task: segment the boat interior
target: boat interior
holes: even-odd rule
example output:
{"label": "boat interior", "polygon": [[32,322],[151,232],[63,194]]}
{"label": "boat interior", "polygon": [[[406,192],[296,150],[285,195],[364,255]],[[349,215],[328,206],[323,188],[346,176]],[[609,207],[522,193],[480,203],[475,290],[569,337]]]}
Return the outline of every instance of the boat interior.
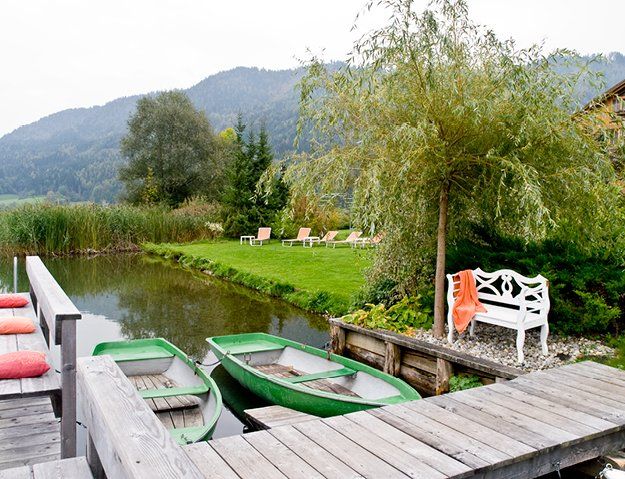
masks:
{"label": "boat interior", "polygon": [[290,383],[331,393],[370,400],[387,398],[401,394],[397,388],[387,382],[364,371],[358,371],[342,364],[289,346],[284,346],[266,341],[267,345],[258,345],[246,351],[232,354],[239,360],[265,374],[283,379]]}
{"label": "boat interior", "polygon": [[208,424],[212,417],[216,406],[216,402],[208,387],[192,369],[178,357],[163,350],[162,357],[117,362],[121,369],[167,429],[177,429],[191,427],[200,427]]}

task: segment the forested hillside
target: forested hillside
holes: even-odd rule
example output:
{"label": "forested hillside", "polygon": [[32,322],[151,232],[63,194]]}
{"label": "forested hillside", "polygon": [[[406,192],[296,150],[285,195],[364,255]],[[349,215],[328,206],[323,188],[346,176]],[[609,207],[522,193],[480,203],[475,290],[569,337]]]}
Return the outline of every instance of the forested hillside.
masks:
{"label": "forested hillside", "polygon": [[[65,110],[18,129],[0,139],[0,194],[16,194],[22,196],[36,196],[57,193],[69,200],[115,201],[121,189],[116,173],[122,161],[119,154],[119,141],[126,131],[127,121],[139,96],[116,99],[102,106]],[[196,107],[205,111],[215,130],[220,130],[233,125],[238,113],[242,113],[247,124],[258,127],[260,121],[264,121],[277,158],[292,149],[295,135],[298,96],[296,86],[303,73],[302,69],[274,71],[240,67],[208,77],[186,91]],[[625,57],[619,53],[612,53],[603,61],[590,64],[592,69],[603,72],[606,86],[610,86],[625,78]],[[580,101],[586,102],[601,91],[588,87],[580,91]]]}
{"label": "forested hillside", "polygon": [[[121,185],[117,178],[117,171],[122,161],[119,152],[119,141],[126,131],[128,118],[134,110],[138,95],[115,100],[102,106],[65,110],[18,129],[0,139],[0,194],[16,194],[22,196],[44,195],[50,192],[58,193],[69,200],[115,201],[121,189]],[[258,130],[261,121],[265,123],[277,158],[292,148],[297,117],[297,97],[296,86],[304,70],[272,71],[241,67],[211,76],[185,91],[197,107],[205,111],[216,132],[234,125],[238,112],[243,115],[247,123]]]}

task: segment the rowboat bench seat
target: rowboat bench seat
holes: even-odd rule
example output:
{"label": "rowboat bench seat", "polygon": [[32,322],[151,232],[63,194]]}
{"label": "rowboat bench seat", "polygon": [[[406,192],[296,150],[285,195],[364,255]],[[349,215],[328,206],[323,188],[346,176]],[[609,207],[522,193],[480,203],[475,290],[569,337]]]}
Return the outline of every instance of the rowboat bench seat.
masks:
{"label": "rowboat bench seat", "polygon": [[[525,339],[525,331],[532,328],[541,327],[540,340],[543,355],[548,354],[547,339],[549,331],[548,320],[548,314],[550,307],[548,292],[548,280],[540,275],[533,277],[526,277],[512,270],[504,269],[492,272],[486,272],[478,268],[472,271],[479,300],[484,306],[487,312],[477,312],[471,321],[469,330],[470,336],[474,335],[476,321],[516,330],[517,360],[520,364],[524,362],[524,355],[523,350]],[[447,299],[448,307],[448,342],[453,343],[454,322],[452,313],[460,282],[458,274],[447,275],[448,285]]]}
{"label": "rowboat bench seat", "polygon": [[350,368],[344,367],[346,368],[334,369],[336,370],[325,371],[286,378],[285,381],[288,381],[290,383],[297,383],[313,381],[320,379],[325,379],[338,377],[355,375],[357,371]]}
{"label": "rowboat bench seat", "polygon": [[139,391],[140,396],[144,399],[163,398],[168,397],[192,395],[199,395],[207,393],[210,389],[205,385],[196,386],[176,387],[150,389],[144,389]]}

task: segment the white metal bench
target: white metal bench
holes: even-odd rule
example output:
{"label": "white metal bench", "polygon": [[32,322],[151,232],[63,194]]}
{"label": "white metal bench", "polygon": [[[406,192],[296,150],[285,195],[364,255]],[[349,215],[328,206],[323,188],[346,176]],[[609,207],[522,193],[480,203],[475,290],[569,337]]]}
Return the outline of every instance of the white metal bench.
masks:
{"label": "white metal bench", "polygon": [[[541,326],[540,340],[543,354],[548,354],[547,339],[549,333],[548,314],[550,307],[548,292],[548,280],[540,275],[530,278],[524,276],[512,270],[505,269],[489,273],[477,268],[473,272],[479,299],[488,311],[476,313],[470,325],[470,335],[473,336],[476,322],[482,322],[517,330],[517,337],[516,344],[519,364],[524,362],[524,355],[523,350],[525,339],[525,330]],[[448,307],[448,342],[453,343],[454,323],[452,313],[453,307],[459,286],[459,278],[457,274],[447,275],[448,285],[447,299]]]}

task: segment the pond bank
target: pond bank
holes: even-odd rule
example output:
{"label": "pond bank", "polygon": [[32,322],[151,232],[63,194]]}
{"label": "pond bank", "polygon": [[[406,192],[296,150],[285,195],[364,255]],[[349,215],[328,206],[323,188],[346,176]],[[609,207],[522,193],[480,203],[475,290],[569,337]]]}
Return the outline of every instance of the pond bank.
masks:
{"label": "pond bank", "polygon": [[329,315],[343,315],[350,310],[354,297],[365,282],[363,271],[371,264],[371,252],[362,250],[355,250],[349,247],[332,249],[318,246],[314,248],[290,247],[283,247],[277,242],[255,248],[242,244],[236,241],[202,242],[187,244],[145,244],[141,247],[146,252],[177,261],[182,266],[237,283],[271,296],[277,297],[308,311]]}

